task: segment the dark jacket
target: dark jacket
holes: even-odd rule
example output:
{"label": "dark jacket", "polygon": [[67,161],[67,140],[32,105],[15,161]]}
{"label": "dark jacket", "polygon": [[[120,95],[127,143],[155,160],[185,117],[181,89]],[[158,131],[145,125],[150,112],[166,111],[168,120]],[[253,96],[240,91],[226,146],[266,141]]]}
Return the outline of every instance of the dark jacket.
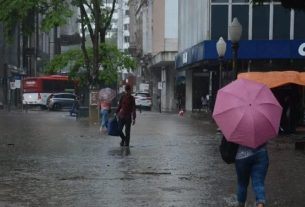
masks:
{"label": "dark jacket", "polygon": [[119,105],[116,111],[117,114],[119,118],[132,118],[134,121],[136,118],[136,112],[135,99],[132,95],[128,96],[126,94],[122,96],[119,102]]}

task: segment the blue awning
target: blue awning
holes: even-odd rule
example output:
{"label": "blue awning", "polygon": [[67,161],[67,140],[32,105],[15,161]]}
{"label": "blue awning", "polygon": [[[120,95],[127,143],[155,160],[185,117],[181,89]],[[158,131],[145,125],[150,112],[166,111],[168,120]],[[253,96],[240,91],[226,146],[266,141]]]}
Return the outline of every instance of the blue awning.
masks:
{"label": "blue awning", "polygon": [[[258,59],[305,59],[305,40],[245,40],[239,42],[238,59],[249,59],[253,60]],[[177,69],[202,61],[207,60],[216,60],[218,57],[216,49],[216,40],[207,40],[193,46],[178,54],[177,55],[175,60]],[[227,41],[227,49],[225,55],[225,59],[232,59],[232,54],[231,41]]]}

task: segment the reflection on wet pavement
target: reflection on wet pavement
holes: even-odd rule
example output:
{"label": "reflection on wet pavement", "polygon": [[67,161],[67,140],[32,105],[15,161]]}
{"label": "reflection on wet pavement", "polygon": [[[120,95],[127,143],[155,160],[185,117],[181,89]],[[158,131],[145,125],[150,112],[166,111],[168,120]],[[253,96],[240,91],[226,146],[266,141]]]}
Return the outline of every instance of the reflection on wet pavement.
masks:
{"label": "reflection on wet pavement", "polygon": [[[220,135],[216,133],[216,126],[208,119],[195,119],[187,116],[181,117],[175,114],[144,112],[138,115],[136,126],[131,128],[131,147],[119,147],[120,138],[99,134],[97,123],[90,123],[84,120],[76,120],[63,112],[33,111],[26,113],[15,112],[7,113],[0,110],[0,173],[1,177],[0,188],[0,206],[28,207],[53,206],[78,207],[123,206],[180,207],[184,206],[223,207],[236,206],[235,191],[236,179],[233,165],[225,165],[220,158],[218,150]],[[270,207],[298,207],[303,206],[305,199],[305,164],[305,155],[303,151],[295,151],[292,138],[287,136],[278,138],[269,143],[270,166],[266,181],[266,187],[268,203]],[[254,196],[250,189],[249,194],[249,202],[254,203]]]}

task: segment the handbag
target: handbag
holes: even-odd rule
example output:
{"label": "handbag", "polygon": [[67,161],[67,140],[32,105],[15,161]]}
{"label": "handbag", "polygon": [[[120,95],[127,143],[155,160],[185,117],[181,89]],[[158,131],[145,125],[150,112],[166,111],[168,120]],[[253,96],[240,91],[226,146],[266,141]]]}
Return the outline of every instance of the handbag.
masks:
{"label": "handbag", "polygon": [[235,143],[227,141],[225,137],[223,135],[219,148],[221,156],[224,162],[228,163],[226,164],[231,164],[235,162],[235,158],[238,150],[238,147],[239,145]]}
{"label": "handbag", "polygon": [[111,119],[108,124],[108,135],[113,136],[119,136],[120,134],[118,123],[117,118],[115,117]]}

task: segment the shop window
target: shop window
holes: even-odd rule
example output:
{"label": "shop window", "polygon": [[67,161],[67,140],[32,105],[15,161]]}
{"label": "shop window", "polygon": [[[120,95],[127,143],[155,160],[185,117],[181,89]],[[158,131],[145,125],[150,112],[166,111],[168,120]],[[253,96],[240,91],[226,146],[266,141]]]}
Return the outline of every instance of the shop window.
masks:
{"label": "shop window", "polygon": [[269,12],[270,6],[268,5],[261,5],[259,6],[254,6],[253,9],[253,23],[252,36],[254,40],[263,39],[269,40]]}
{"label": "shop window", "polygon": [[218,40],[221,36],[225,38],[225,39],[227,38],[228,30],[228,6],[226,5],[212,5],[212,9],[211,28],[211,39]]}
{"label": "shop window", "polygon": [[242,34],[241,38],[242,40],[246,40],[248,39],[248,35],[249,17],[249,6],[247,5],[233,5],[232,8],[232,19],[237,16],[238,20],[242,26]]}
{"label": "shop window", "polygon": [[294,33],[294,39],[304,39],[305,37],[305,29],[304,24],[305,16],[305,12],[301,11],[295,11],[295,16]]}
{"label": "shop window", "polygon": [[275,5],[277,6],[274,6],[273,25],[273,39],[289,39],[290,37],[290,10],[286,9],[280,5]]}

